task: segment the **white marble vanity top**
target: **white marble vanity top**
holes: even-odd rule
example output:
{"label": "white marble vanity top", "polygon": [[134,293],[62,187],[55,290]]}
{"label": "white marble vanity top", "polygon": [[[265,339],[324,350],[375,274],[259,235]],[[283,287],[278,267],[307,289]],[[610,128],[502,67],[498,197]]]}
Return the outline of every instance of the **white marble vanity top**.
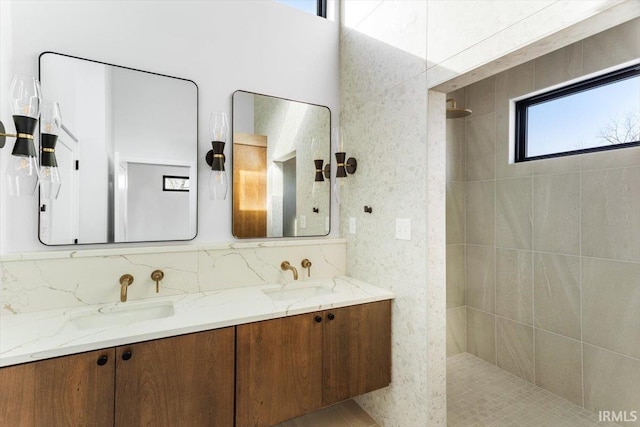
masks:
{"label": "white marble vanity top", "polygon": [[[266,285],[207,292],[153,298],[122,303],[114,303],[2,316],[0,318],[0,366],[6,366],[87,351],[246,323],[395,298],[393,293],[348,277],[337,277],[315,281],[302,281],[279,285]],[[85,324],[80,328],[74,319],[88,315],[99,319],[101,313],[108,313],[124,309],[163,309],[172,305],[174,314],[166,317],[130,322],[121,318],[112,325],[95,327]],[[305,288],[320,289],[322,295],[308,295],[305,291],[276,294],[269,292]],[[282,294],[282,300],[273,299]]]}

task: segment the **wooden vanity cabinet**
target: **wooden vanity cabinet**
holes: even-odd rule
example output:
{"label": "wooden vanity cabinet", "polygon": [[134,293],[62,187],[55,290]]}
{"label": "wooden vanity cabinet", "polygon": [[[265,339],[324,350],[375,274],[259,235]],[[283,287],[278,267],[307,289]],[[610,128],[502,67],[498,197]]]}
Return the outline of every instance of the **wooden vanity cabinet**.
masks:
{"label": "wooden vanity cabinet", "polygon": [[352,306],[324,312],[323,331],[323,407],[390,385],[391,380],[391,300]]}
{"label": "wooden vanity cabinet", "polygon": [[46,427],[50,426],[105,427],[114,425],[113,401],[115,362],[115,349],[111,348],[8,367],[0,369],[0,425],[5,426]]}
{"label": "wooden vanity cabinet", "polygon": [[322,320],[320,312],[300,315],[241,325],[236,327],[236,426],[267,427],[288,419],[314,411],[322,407]]}
{"label": "wooden vanity cabinet", "polygon": [[355,396],[387,386],[391,380],[391,301],[377,302],[237,326],[236,367],[237,371],[236,394],[236,427],[270,426]]}
{"label": "wooden vanity cabinet", "polygon": [[230,327],[123,346],[116,348],[115,427],[155,426],[163,427],[233,426],[234,382],[234,357],[235,341],[234,328]]}
{"label": "wooden vanity cabinet", "polygon": [[132,427],[147,426],[162,427],[233,426],[235,328],[226,328],[162,339],[8,367],[0,369],[0,426],[48,427],[52,426],[97,427]]}

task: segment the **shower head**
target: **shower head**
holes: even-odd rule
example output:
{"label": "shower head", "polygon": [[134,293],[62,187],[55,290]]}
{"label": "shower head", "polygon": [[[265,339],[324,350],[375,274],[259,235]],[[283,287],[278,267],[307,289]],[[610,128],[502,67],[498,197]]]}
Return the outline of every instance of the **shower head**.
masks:
{"label": "shower head", "polygon": [[473,110],[467,109],[457,108],[456,101],[452,98],[446,100],[447,104],[451,103],[451,108],[446,108],[446,119],[455,119],[465,117],[471,114]]}

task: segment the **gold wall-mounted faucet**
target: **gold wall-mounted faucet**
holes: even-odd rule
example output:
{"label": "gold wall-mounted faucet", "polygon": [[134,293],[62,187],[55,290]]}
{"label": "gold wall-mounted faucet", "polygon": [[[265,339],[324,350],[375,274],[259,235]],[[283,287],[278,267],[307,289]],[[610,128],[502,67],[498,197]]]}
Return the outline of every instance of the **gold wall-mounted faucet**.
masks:
{"label": "gold wall-mounted faucet", "polygon": [[121,290],[120,301],[122,302],[126,302],[127,300],[127,291],[129,286],[133,283],[134,279],[132,275],[128,274],[125,274],[120,277],[119,282],[121,286]]}
{"label": "gold wall-mounted faucet", "polygon": [[310,277],[310,269],[312,265],[312,262],[308,259],[306,258],[302,260],[301,263],[302,268],[303,268],[307,269],[308,273],[308,277]]}
{"label": "gold wall-mounted faucet", "polygon": [[156,284],[156,293],[159,293],[159,282],[164,278],[164,274],[163,271],[159,270],[154,270],[151,274],[151,278]]}
{"label": "gold wall-mounted faucet", "polygon": [[281,269],[284,271],[290,270],[292,271],[294,280],[298,280],[298,272],[296,268],[290,265],[291,264],[287,261],[283,261],[281,264]]}

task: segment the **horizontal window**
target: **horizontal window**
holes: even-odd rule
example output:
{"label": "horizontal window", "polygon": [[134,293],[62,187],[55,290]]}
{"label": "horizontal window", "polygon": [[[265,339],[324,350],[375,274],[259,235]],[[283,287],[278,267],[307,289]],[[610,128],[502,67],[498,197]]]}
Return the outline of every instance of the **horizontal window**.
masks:
{"label": "horizontal window", "polygon": [[315,15],[326,18],[327,14],[327,0],[274,0],[279,3],[287,5],[306,12]]}
{"label": "horizontal window", "polygon": [[635,65],[527,98],[516,102],[516,162],[628,147],[640,145],[640,65]]}
{"label": "horizontal window", "polygon": [[180,191],[189,192],[189,177],[183,176],[173,176],[163,175],[163,191]]}

